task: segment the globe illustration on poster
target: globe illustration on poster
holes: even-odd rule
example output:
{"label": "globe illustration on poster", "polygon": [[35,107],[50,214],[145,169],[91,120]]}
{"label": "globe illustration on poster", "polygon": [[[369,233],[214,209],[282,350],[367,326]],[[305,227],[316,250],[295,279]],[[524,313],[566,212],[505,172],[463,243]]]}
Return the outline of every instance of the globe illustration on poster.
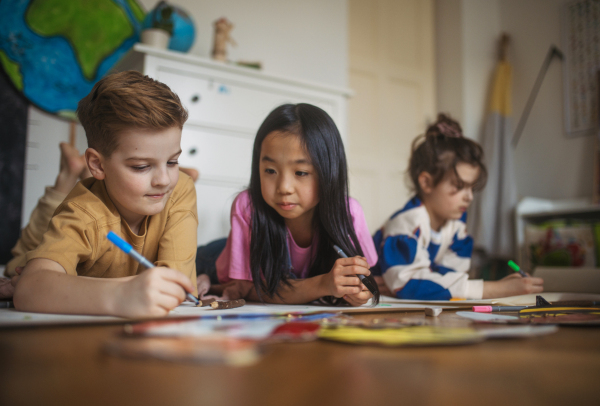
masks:
{"label": "globe illustration on poster", "polygon": [[89,93],[95,83],[111,69],[138,40],[145,12],[135,0],[1,0],[0,5],[0,63],[12,83],[32,103],[43,110],[73,120],[79,100]]}

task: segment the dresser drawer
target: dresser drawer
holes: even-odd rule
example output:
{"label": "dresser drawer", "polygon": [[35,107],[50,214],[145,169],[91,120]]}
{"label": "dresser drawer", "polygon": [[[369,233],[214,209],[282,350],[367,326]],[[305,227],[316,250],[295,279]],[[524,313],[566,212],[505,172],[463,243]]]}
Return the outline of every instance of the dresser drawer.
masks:
{"label": "dresser drawer", "polygon": [[254,84],[221,79],[200,73],[175,73],[168,70],[159,69],[157,79],[168,85],[180,98],[189,113],[189,123],[255,134],[262,122],[270,111],[281,104],[302,102],[317,105],[332,115],[334,108],[333,104],[329,101],[261,86]]}
{"label": "dresser drawer", "polygon": [[198,214],[198,224],[197,240],[198,245],[203,245],[219,238],[227,237],[230,230],[230,212],[233,201],[239,192],[245,189],[245,185],[228,185],[206,184],[198,183],[196,186]]}
{"label": "dresser drawer", "polygon": [[253,140],[250,136],[236,135],[231,135],[184,127],[181,142],[182,153],[179,160],[180,166],[186,166],[196,168],[200,173],[200,181],[205,182],[209,181],[242,184],[249,184],[252,155]]}

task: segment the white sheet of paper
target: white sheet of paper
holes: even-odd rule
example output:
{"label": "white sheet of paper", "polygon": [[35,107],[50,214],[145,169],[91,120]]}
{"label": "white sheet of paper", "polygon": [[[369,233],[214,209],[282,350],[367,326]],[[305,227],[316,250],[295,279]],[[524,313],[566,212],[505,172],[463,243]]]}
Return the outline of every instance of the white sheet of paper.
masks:
{"label": "white sheet of paper", "polygon": [[[197,315],[242,314],[264,313],[273,314],[284,314],[288,313],[307,314],[317,312],[328,312],[335,313],[339,312],[348,313],[375,312],[406,311],[420,311],[432,306],[428,304],[404,303],[381,303],[377,306],[373,307],[366,305],[355,307],[320,306],[316,305],[286,305],[276,304],[248,303],[242,307],[230,309],[213,309],[209,306],[202,307],[198,307],[189,302],[185,302],[170,312],[169,317]],[[438,306],[446,309],[453,308],[449,306]]]}
{"label": "white sheet of paper", "polygon": [[539,295],[549,302],[572,300],[591,300],[600,301],[600,294],[575,293],[542,292],[543,293],[516,296],[504,298],[494,299],[493,304],[507,306],[531,306],[535,305],[536,296]]}
{"label": "white sheet of paper", "polygon": [[506,315],[502,315],[491,313],[468,312],[466,311],[457,311],[456,315],[472,320],[479,321],[499,321],[514,320],[518,320],[519,318],[518,316]]}
{"label": "white sheet of paper", "polygon": [[0,309],[0,326],[27,325],[56,325],[65,324],[94,323],[102,323],[125,320],[123,318],[111,316],[70,315],[41,313],[23,312],[18,311],[13,308],[8,309]]}
{"label": "white sheet of paper", "polygon": [[[306,314],[318,312],[342,312],[346,313],[363,312],[419,311],[431,306],[420,304],[381,304],[374,308],[366,305],[358,307],[341,307],[306,305],[281,305],[254,303],[249,303],[239,308],[214,310],[210,307],[198,307],[189,302],[184,302],[169,313],[168,317],[176,317],[210,315],[232,315],[260,313],[277,314],[285,314],[289,313]],[[43,325],[58,325],[87,323],[91,324],[127,321],[123,318],[110,316],[72,315],[20,312],[13,308],[9,309],[0,309],[0,326]]]}
{"label": "white sheet of paper", "polygon": [[[336,312],[351,313],[374,312],[409,311],[420,311],[428,307],[436,306],[445,309],[478,305],[504,305],[508,306],[527,305],[535,305],[535,294],[485,300],[445,301],[427,301],[405,300],[382,296],[380,304],[374,308],[367,305],[356,307],[340,307],[305,305],[278,305],[254,303],[249,303],[239,308],[215,310],[209,307],[197,307],[191,303],[185,302],[171,312],[168,317],[197,316],[204,315],[266,313],[272,314],[291,313],[306,314],[316,312]],[[0,309],[0,326],[39,325],[56,325],[88,323],[92,324],[125,321],[123,318],[108,316],[67,315],[24,312],[20,312],[14,309]],[[543,297],[550,302],[562,300],[593,300],[600,301],[600,294],[566,293],[541,293]]]}
{"label": "white sheet of paper", "polygon": [[496,299],[465,300],[454,300],[450,301],[446,300],[423,300],[401,299],[396,298],[387,296],[381,296],[380,303],[401,304],[414,304],[425,305],[428,307],[441,305],[451,307],[463,307],[466,305],[470,306],[487,305],[494,304]]}
{"label": "white sheet of paper", "polygon": [[567,293],[544,292],[537,294],[532,294],[490,299],[472,300],[443,301],[437,300],[426,301],[422,300],[414,300],[398,299],[386,296],[381,296],[381,303],[416,304],[428,304],[437,306],[439,304],[450,307],[463,307],[466,305],[470,306],[489,305],[494,305],[513,306],[520,305],[531,306],[535,305],[537,295],[541,295],[546,300],[550,302],[556,301],[575,300],[593,300],[600,301],[600,294],[576,293]]}

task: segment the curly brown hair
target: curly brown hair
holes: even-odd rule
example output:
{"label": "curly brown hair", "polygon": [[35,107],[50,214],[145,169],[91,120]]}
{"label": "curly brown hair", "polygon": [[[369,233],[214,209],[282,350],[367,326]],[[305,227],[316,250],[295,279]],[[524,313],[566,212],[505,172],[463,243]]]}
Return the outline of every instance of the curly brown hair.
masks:
{"label": "curly brown hair", "polygon": [[179,97],[166,85],[136,71],[125,71],[109,75],[98,81],[89,94],[79,101],[77,112],[78,117],[85,130],[89,148],[95,149],[103,155],[109,157],[118,146],[119,134],[124,130],[133,128],[137,129],[160,130],[175,127],[182,128],[188,117],[188,113],[181,103]]}
{"label": "curly brown hair", "polygon": [[412,144],[409,162],[408,173],[417,196],[422,197],[422,191],[418,181],[419,175],[423,172],[429,173],[433,179],[433,187],[441,182],[449,171],[453,172],[458,189],[462,189],[464,185],[456,170],[456,165],[462,162],[478,167],[480,170],[478,178],[473,186],[474,191],[483,189],[487,180],[487,170],[483,162],[483,148],[474,141],[464,137],[460,124],[448,115],[440,113],[436,121],[427,128],[426,132],[415,139]]}

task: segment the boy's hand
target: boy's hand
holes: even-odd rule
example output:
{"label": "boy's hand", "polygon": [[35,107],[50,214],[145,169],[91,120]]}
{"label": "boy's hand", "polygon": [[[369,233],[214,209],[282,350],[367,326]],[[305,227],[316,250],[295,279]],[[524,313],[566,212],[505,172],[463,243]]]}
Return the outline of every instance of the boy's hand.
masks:
{"label": "boy's hand", "polygon": [[168,312],[176,307],[185,300],[187,291],[193,294],[194,290],[191,282],[184,274],[176,270],[164,267],[156,267],[147,270],[123,283],[116,295],[116,299],[115,314],[131,318],[140,317],[147,317],[166,316]]}
{"label": "boy's hand", "polygon": [[347,295],[354,295],[353,299],[355,302],[362,301],[365,295],[361,292],[365,289],[357,275],[361,274],[366,276],[370,275],[369,266],[365,258],[357,256],[352,258],[339,258],[335,263],[331,271],[323,276],[322,280],[323,296],[343,297]]}
{"label": "boy's hand", "polygon": [[539,293],[543,291],[543,279],[540,278],[530,277],[525,278],[516,273],[514,273],[498,281],[488,281],[484,282],[483,299],[493,298],[514,296],[528,294]]}

